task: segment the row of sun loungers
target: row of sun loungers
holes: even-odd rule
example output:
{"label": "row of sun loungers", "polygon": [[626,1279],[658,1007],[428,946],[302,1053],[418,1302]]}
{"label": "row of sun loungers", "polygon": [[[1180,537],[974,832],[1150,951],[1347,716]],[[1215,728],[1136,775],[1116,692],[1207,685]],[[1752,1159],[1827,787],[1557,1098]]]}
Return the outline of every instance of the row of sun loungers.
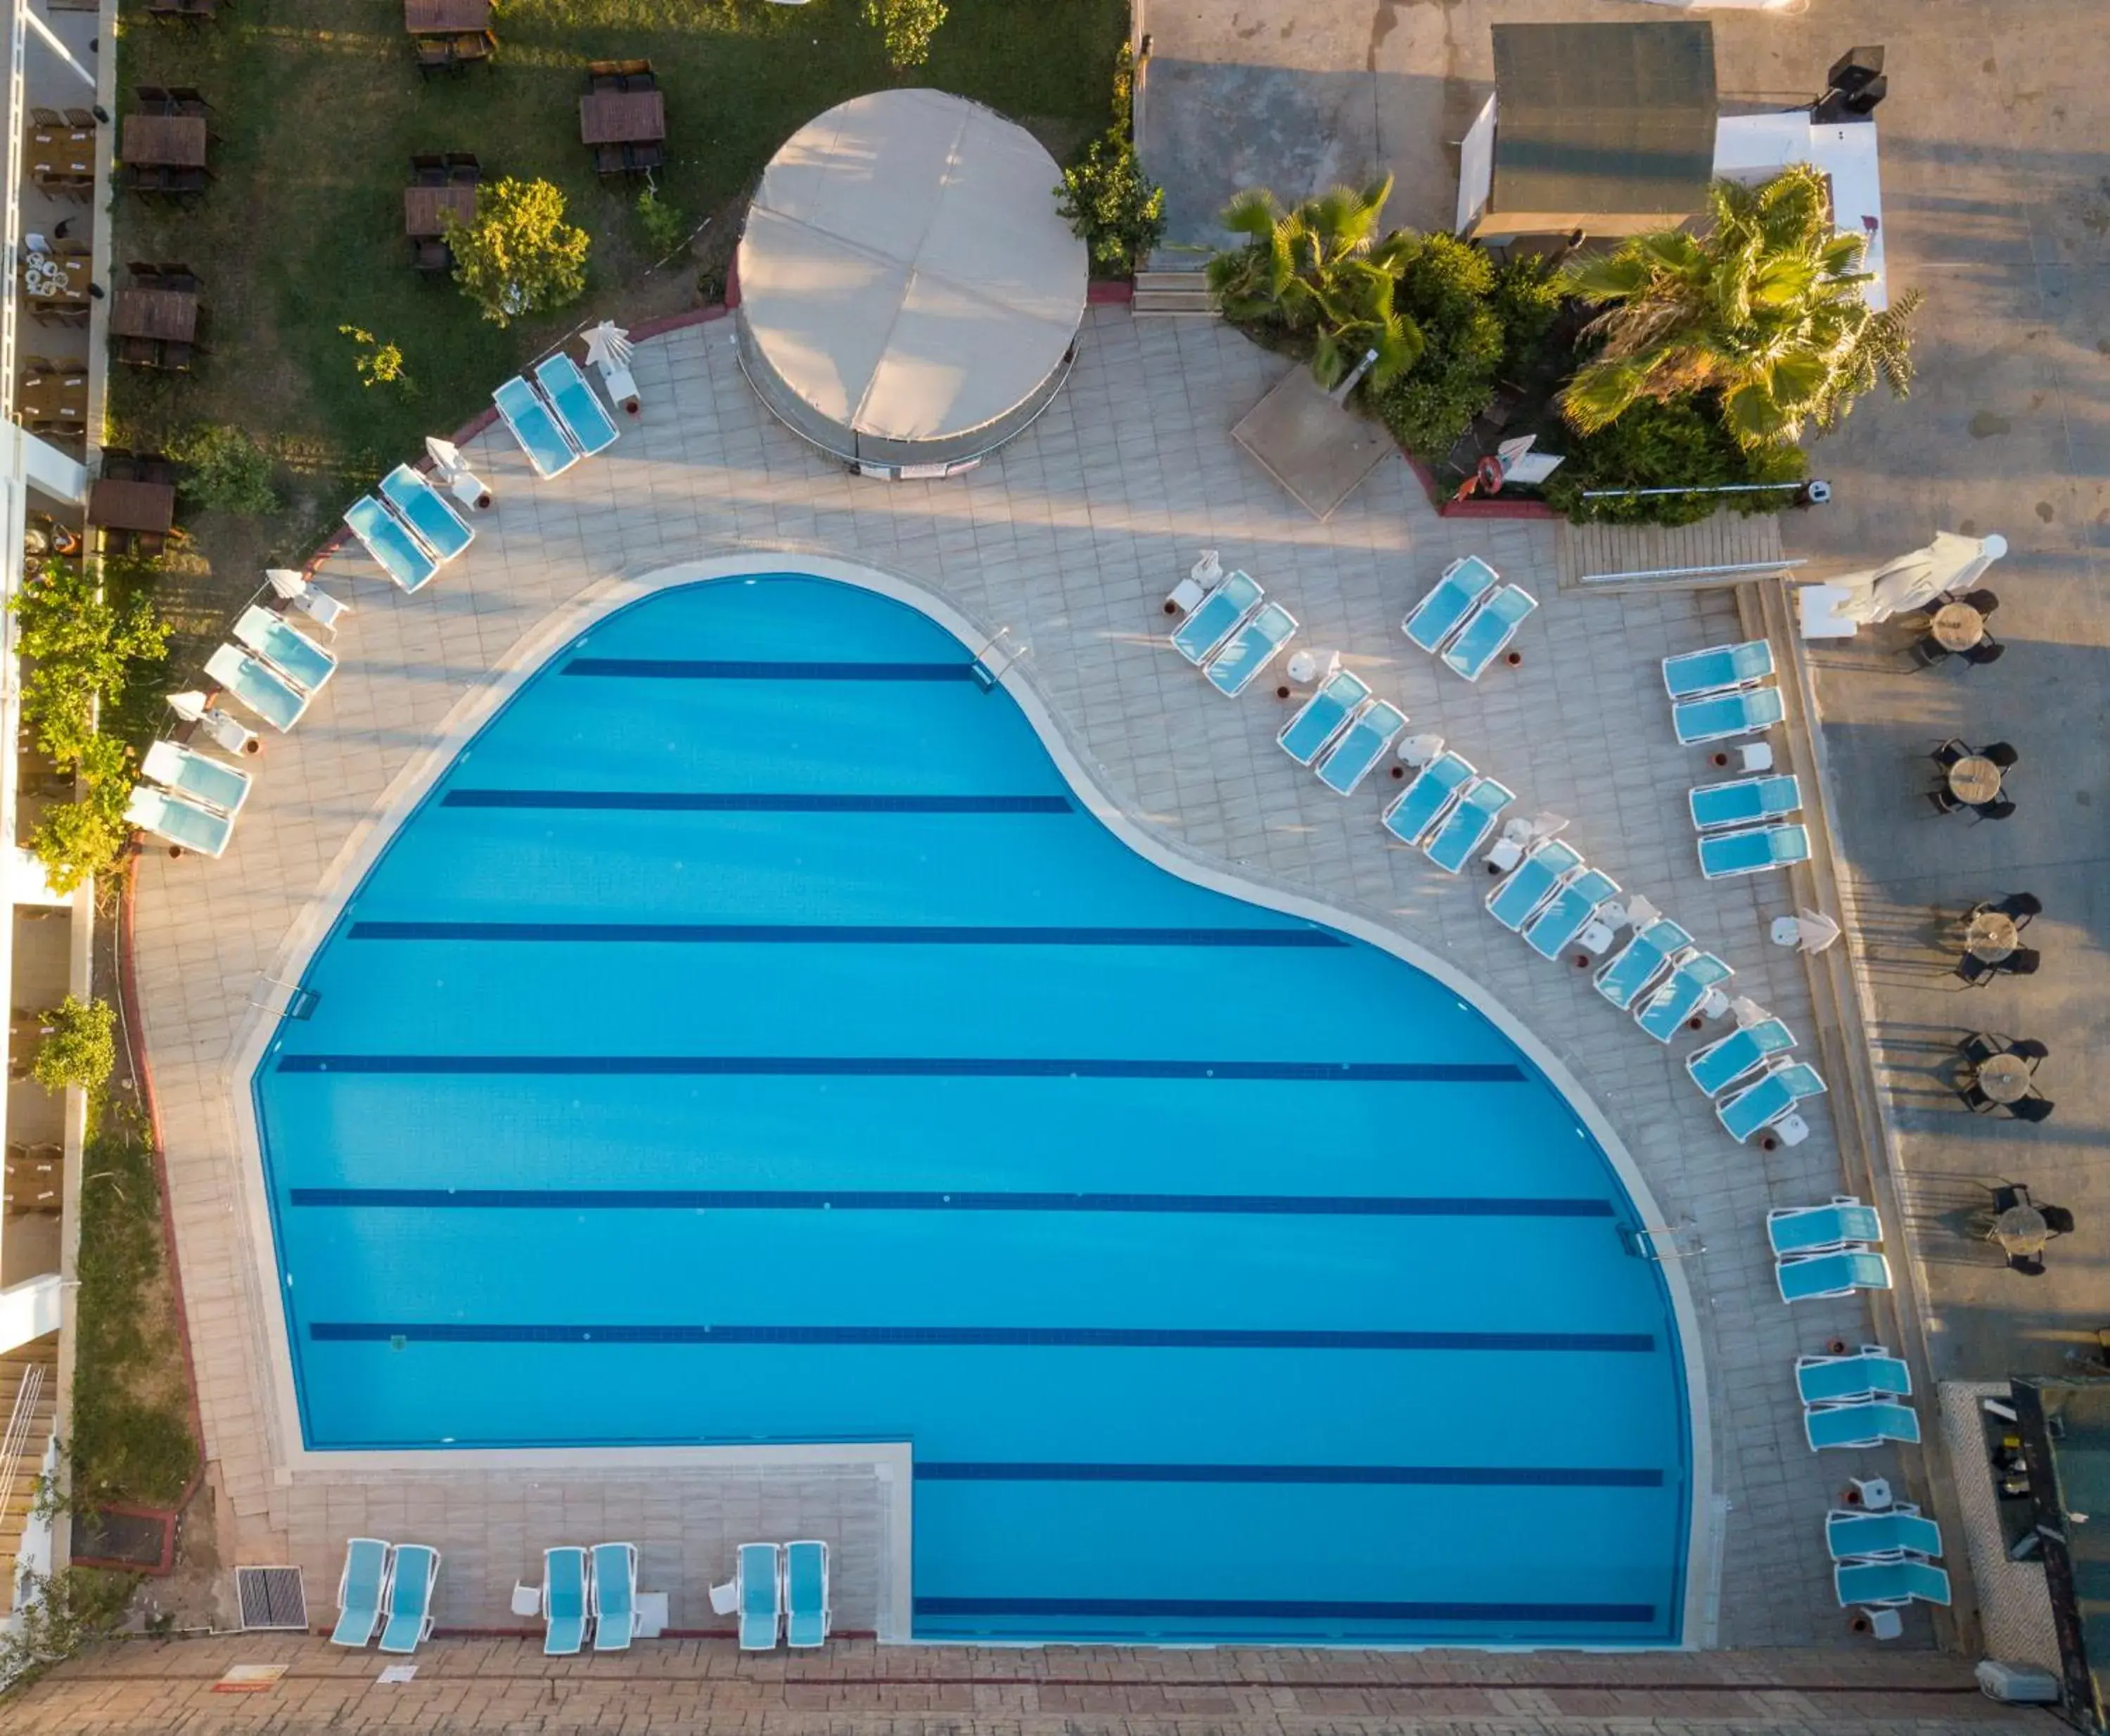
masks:
{"label": "row of sun loungers", "polygon": [[526,376],[514,376],[492,394],[499,415],[540,477],[546,480],[560,474],[584,457],[597,455],[615,442],[619,431],[579,368],[561,351],[534,369],[532,383]]}
{"label": "row of sun loungers", "polygon": [[432,1601],[441,1566],[440,1552],[423,1545],[395,1545],[376,1539],[355,1538],[350,1541],[337,1595],[340,1614],[332,1635],[333,1643],[357,1649],[371,1643],[378,1627],[380,1651],[410,1654],[432,1630]]}
{"label": "row of sun loungers", "polygon": [[1755,641],[1681,654],[1665,659],[1662,665],[1666,689],[1671,700],[1673,729],[1681,745],[1702,745],[1759,733],[1782,722],[1785,714],[1782,697],[1774,682],[1774,664],[1769,641]]}
{"label": "row of sun loungers", "polygon": [[407,465],[399,465],[383,478],[377,495],[362,497],[344,513],[344,521],[365,551],[405,592],[419,591],[445,564],[467,550],[475,534],[444,496],[426,477]]}
{"label": "row of sun loungers", "polygon": [[627,1650],[637,1629],[638,1551],[633,1543],[611,1543],[595,1545],[591,1551],[575,1545],[546,1549],[541,1604],[546,1626],[545,1653],[552,1656],[575,1655],[583,1648],[590,1628],[595,1651]]}
{"label": "row of sun loungers", "polygon": [[1870,1611],[1893,1610],[1918,1600],[1947,1607],[1952,1598],[1947,1571],[1932,1562],[1944,1550],[1939,1525],[1913,1504],[1899,1503],[1879,1512],[1841,1507],[1829,1511],[1826,1521],[1827,1547],[1835,1566],[1835,1588],[1841,1607],[1860,1605]]}
{"label": "row of sun loungers", "polygon": [[1502,585],[1496,571],[1478,556],[1469,555],[1451,563],[1436,585],[1404,619],[1401,627],[1410,641],[1441,660],[1465,679],[1475,682],[1507,648],[1524,619],[1537,607],[1537,600],[1517,585]]}
{"label": "row of sun loungers", "polygon": [[804,1539],[781,1545],[756,1542],[741,1545],[737,1552],[736,1578],[731,1587],[713,1589],[714,1607],[722,1591],[731,1591],[732,1606],[739,1611],[739,1648],[749,1651],[774,1649],[780,1639],[795,1649],[816,1648],[823,1643],[831,1624],[828,1551],[825,1543]]}
{"label": "row of sun loungers", "polygon": [[1265,600],[1262,587],[1243,571],[1234,571],[1225,576],[1201,599],[1171,635],[1171,644],[1184,659],[1200,669],[1218,691],[1232,697],[1242,692],[1288,644],[1298,623],[1281,605]]}

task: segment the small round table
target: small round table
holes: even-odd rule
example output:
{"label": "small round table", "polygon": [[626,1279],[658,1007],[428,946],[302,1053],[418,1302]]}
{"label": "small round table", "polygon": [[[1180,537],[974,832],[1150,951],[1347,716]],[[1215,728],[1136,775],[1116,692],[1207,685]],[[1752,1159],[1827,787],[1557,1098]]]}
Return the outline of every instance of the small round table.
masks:
{"label": "small round table", "polygon": [[1998,911],[1983,911],[1972,917],[1965,939],[1965,951],[1990,964],[2003,962],[2012,955],[2019,944],[2017,927],[2013,918]]}
{"label": "small round table", "polygon": [[1937,610],[1930,621],[1930,632],[1938,644],[1952,653],[1968,650],[1982,641],[1985,630],[1985,619],[1976,609],[1962,601],[1951,601]]}
{"label": "small round table", "polygon": [[2018,1054],[2007,1054],[1988,1058],[1975,1069],[1975,1083],[1994,1102],[2007,1105],[2018,1101],[2028,1094],[2031,1081],[2031,1072],[2026,1059]]}
{"label": "small round table", "polygon": [[1967,805],[1976,805],[1993,801],[1999,795],[2002,781],[2002,769],[1990,759],[1974,754],[1960,758],[1947,771],[1949,788],[1958,800]]}
{"label": "small round table", "polygon": [[2032,1258],[2042,1253],[2049,1238],[2049,1225],[2042,1212],[2033,1205],[2017,1204],[1997,1216],[1990,1235],[2009,1256]]}

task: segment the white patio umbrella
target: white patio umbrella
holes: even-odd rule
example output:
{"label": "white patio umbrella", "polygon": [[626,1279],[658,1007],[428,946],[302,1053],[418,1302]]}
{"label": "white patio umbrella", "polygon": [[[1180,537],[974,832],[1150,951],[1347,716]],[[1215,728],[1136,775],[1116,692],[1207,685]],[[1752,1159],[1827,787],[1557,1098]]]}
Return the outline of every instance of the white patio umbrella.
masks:
{"label": "white patio umbrella", "polygon": [[627,332],[610,320],[604,320],[586,332],[586,358],[590,365],[607,368],[622,369],[627,367],[633,348]]}
{"label": "white patio umbrella", "polygon": [[428,455],[443,478],[450,478],[468,468],[460,449],[451,442],[437,437],[427,437],[425,444]]}
{"label": "white patio umbrella", "polygon": [[179,718],[201,728],[210,739],[228,753],[240,754],[256,750],[256,739],[254,732],[227,713],[209,706],[203,691],[188,691],[168,695],[168,703]]}
{"label": "white patio umbrella", "polygon": [[1804,909],[1799,912],[1797,944],[1801,950],[1813,954],[1823,951],[1839,940],[1842,931],[1837,922],[1822,913]]}
{"label": "white patio umbrella", "polygon": [[1834,604],[1832,613],[1841,619],[1877,623],[1920,608],[1945,593],[1963,590],[1976,582],[2008,549],[2005,539],[1995,533],[1980,539],[1941,531],[1929,545],[1879,567],[1836,578],[1829,582],[1849,595]]}

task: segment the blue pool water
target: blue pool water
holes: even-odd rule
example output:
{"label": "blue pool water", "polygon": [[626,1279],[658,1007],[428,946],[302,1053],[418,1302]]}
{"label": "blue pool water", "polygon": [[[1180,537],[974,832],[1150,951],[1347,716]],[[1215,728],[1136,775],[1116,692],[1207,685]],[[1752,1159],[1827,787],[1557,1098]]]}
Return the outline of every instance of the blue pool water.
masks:
{"label": "blue pool water", "polygon": [[1612,1169],[1562,1096],[1478,1013],[1395,957],[1326,929],[1194,886],[1133,854],[1089,814],[1009,696],[976,681],[968,651],[920,611],[850,586],[779,574],[666,591],[604,620],[539,672],[456,759],[360,886],[306,973],[312,1014],[282,1022],[254,1079],[306,1444],[324,1450],[885,1439],[912,1445],[917,1635],[1662,1644],[1678,1639],[1690,1489],[1683,1370],[1662,1272],[1622,1244],[1634,1212]]}

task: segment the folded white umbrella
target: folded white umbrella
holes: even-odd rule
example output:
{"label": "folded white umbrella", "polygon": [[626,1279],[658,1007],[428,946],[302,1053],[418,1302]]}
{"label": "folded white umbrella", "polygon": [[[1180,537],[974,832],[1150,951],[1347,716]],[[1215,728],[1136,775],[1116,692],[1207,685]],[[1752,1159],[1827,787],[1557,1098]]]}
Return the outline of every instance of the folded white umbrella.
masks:
{"label": "folded white umbrella", "polygon": [[1939,596],[1967,589],[2008,548],[2004,538],[1996,534],[1979,539],[1941,531],[1929,545],[1879,567],[1833,578],[1829,582],[1849,593],[1845,599],[1834,603],[1832,613],[1841,619],[1877,623],[1922,607]]}
{"label": "folded white umbrella", "polygon": [[586,358],[589,364],[604,368],[626,368],[633,348],[627,332],[612,321],[604,320],[586,332]]}

